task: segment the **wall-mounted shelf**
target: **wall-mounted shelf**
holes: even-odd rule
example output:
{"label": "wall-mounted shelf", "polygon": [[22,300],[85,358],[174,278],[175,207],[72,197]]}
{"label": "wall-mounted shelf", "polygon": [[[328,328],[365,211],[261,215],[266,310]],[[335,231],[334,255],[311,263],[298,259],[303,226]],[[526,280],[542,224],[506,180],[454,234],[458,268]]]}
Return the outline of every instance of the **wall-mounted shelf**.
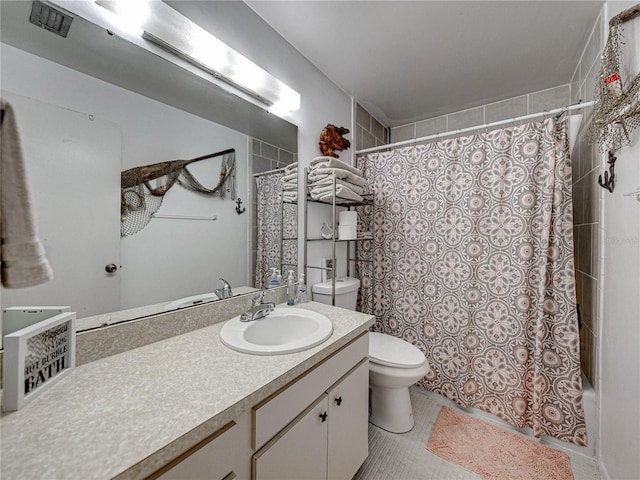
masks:
{"label": "wall-mounted shelf", "polygon": [[[320,200],[312,198],[308,192],[305,198],[305,209],[304,216],[305,220],[304,231],[304,262],[305,274],[309,269],[327,272],[332,272],[332,304],[335,305],[335,291],[336,287],[335,283],[337,275],[336,252],[336,245],[345,243],[347,251],[347,276],[353,276],[352,265],[358,263],[368,263],[373,264],[373,260],[365,259],[359,259],[352,256],[353,247],[358,243],[367,241],[374,242],[374,236],[372,231],[364,237],[360,231],[360,236],[354,239],[345,239],[335,238],[338,231],[337,219],[339,211],[345,210],[352,210],[360,207],[371,206],[371,228],[373,228],[373,219],[375,216],[375,207],[372,194],[366,194],[362,195],[363,201],[356,201],[343,199],[335,197],[336,187],[336,180],[334,176],[333,181],[333,190],[334,194],[330,200]],[[332,225],[335,225],[333,238],[308,238],[308,203],[322,204],[331,207],[332,217]],[[307,245],[310,242],[330,242],[332,246],[332,252],[331,256],[333,268],[309,264],[308,258]],[[308,173],[308,168],[305,172],[305,181],[306,189],[309,190],[309,184],[307,179]],[[370,290],[372,296],[374,290],[373,285]],[[372,274],[372,284],[374,279]],[[306,275],[307,279],[310,277]]]}

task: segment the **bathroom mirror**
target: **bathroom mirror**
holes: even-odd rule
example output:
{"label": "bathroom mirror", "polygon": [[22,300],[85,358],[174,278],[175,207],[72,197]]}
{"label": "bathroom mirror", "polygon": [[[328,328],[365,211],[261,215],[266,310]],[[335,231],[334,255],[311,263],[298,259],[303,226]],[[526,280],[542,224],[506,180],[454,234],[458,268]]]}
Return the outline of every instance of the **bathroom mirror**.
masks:
{"label": "bathroom mirror", "polygon": [[[232,285],[234,295],[251,291],[254,284],[255,253],[255,184],[253,173],[280,167],[294,160],[297,147],[297,127],[250,101],[212,83],[206,75],[124,39],[79,16],[74,17],[66,39],[29,22],[31,1],[4,1],[0,4],[2,53],[1,85],[5,96],[15,104],[16,117],[32,120],[32,132],[25,132],[25,150],[40,152],[38,158],[66,158],[73,168],[65,171],[61,163],[46,167],[27,164],[36,184],[34,190],[41,237],[53,262],[54,280],[42,286],[0,292],[3,308],[20,305],[70,305],[80,318],[102,315],[91,325],[79,321],[80,329],[127,320],[163,311],[166,304],[176,299],[213,292],[224,278]],[[138,234],[120,239],[120,171],[133,167],[171,160],[192,158],[234,147],[236,155],[236,197],[243,201],[239,205],[230,195],[203,199],[177,185],[171,189],[158,213],[182,218],[155,218]],[[207,186],[216,185],[221,161],[215,158],[193,164],[193,174]],[[58,239],[53,248],[50,241],[51,236]],[[107,272],[112,264],[118,268],[115,272]]]}

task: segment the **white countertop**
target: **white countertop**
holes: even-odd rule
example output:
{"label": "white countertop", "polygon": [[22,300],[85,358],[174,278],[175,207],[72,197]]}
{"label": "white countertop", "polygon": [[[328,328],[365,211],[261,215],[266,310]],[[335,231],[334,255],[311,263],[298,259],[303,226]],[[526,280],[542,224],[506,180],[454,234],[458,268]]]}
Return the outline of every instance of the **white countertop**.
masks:
{"label": "white countertop", "polygon": [[183,451],[197,443],[368,329],[374,321],[372,316],[311,302],[295,306],[322,313],[332,320],[335,332],[322,344],[306,351],[286,355],[258,356],[236,352],[222,345],[218,336],[223,322],[77,367],[71,374],[18,411],[3,413],[1,421],[1,478],[6,479],[74,479],[141,478],[153,472]]}

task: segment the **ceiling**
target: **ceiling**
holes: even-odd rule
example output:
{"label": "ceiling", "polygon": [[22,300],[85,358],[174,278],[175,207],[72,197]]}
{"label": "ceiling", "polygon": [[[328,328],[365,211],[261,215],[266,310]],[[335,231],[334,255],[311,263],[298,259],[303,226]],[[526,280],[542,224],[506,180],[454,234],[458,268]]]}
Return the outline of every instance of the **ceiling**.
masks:
{"label": "ceiling", "polygon": [[602,6],[603,1],[479,1],[286,1],[244,0],[250,7],[329,78],[388,126],[396,126],[568,83]]}

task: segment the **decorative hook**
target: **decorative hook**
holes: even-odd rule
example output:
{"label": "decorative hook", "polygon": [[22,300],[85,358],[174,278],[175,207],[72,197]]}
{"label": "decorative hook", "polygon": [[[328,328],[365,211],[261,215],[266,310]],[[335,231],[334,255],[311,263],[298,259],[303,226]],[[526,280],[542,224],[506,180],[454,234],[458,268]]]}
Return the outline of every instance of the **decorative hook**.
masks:
{"label": "decorative hook", "polygon": [[604,171],[604,182],[603,179],[603,175],[599,175],[598,182],[600,186],[606,189],[610,192],[613,192],[615,181],[614,165],[617,159],[613,152],[609,151],[608,154],[609,171]]}
{"label": "decorative hook", "polygon": [[237,214],[239,215],[245,212],[246,208],[242,207],[241,208],[242,202],[241,198],[237,198],[236,203],[235,201],[236,205],[235,209]]}

